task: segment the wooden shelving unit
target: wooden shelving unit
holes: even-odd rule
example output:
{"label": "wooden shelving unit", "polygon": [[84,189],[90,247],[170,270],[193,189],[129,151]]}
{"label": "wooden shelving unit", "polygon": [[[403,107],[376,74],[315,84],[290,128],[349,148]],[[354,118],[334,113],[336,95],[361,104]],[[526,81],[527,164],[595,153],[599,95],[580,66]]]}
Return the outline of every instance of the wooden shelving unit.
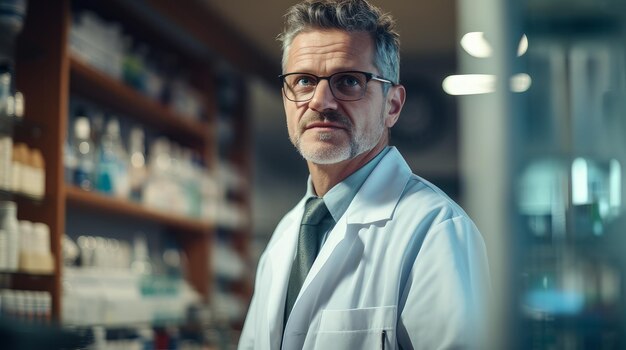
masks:
{"label": "wooden shelving unit", "polygon": [[[161,43],[166,51],[179,50],[180,56],[195,73],[190,82],[201,92],[207,116],[201,121],[181,114],[92,67],[70,53],[69,40],[73,2],[69,0],[29,2],[24,30],[18,39],[16,67],[16,88],[25,94],[26,106],[25,123],[36,125],[40,132],[15,135],[16,142],[26,142],[31,147],[40,149],[45,160],[46,182],[46,197],[40,202],[17,198],[19,219],[47,223],[51,232],[51,250],[55,258],[54,275],[10,274],[17,288],[48,291],[52,296],[52,316],[55,321],[62,320],[62,237],[67,232],[66,217],[78,208],[88,209],[105,219],[110,215],[154,223],[162,227],[177,241],[187,260],[187,280],[201,294],[205,301],[209,301],[212,285],[211,255],[215,225],[207,220],[186,217],[151,209],[130,201],[111,197],[95,192],[88,192],[64,183],[63,147],[70,121],[69,112],[70,95],[84,98],[106,109],[115,111],[152,130],[198,152],[208,167],[215,166],[218,142],[214,125],[217,103],[214,66],[216,58],[221,55],[227,61],[235,64],[237,69],[258,72],[262,75],[277,71],[274,66],[266,66],[263,59],[248,60],[261,56],[244,41],[224,22],[219,20],[197,1],[191,0],[173,2],[157,0],[136,1],[114,0],[96,0],[86,3],[76,2],[128,24],[130,30],[136,30],[143,36],[151,37],[150,44]],[[241,108],[234,115],[238,141],[244,139],[228,157],[249,175],[250,163],[249,122],[245,113],[246,97],[244,93],[238,104]],[[243,252],[250,227],[237,232],[237,250]],[[163,23],[176,28],[173,35],[160,27]],[[242,203],[249,214],[249,203]],[[237,201],[249,201],[248,195]],[[251,293],[251,287],[242,288]]]}
{"label": "wooden shelving unit", "polygon": [[147,220],[161,224],[173,230],[186,232],[191,234],[208,235],[212,230],[212,224],[201,220],[168,213],[145,207],[139,204],[125,200],[107,196],[96,192],[85,191],[79,188],[72,186],[66,186],[65,190],[67,203],[70,207],[74,206],[98,210],[105,214],[114,214],[136,219]]}

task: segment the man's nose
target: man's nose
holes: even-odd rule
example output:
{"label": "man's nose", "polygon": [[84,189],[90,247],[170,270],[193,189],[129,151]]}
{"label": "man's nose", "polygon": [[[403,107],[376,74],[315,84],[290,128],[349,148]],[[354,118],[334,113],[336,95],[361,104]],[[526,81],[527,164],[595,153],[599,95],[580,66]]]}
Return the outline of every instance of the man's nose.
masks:
{"label": "man's nose", "polygon": [[309,108],[316,111],[322,111],[337,108],[337,101],[331,91],[330,84],[328,80],[320,80],[317,85],[314,94],[309,102]]}

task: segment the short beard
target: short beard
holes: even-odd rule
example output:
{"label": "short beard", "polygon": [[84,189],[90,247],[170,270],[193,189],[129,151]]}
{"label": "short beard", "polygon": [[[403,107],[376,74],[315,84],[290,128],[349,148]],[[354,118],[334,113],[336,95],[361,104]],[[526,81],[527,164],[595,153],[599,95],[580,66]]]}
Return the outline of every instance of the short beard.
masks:
{"label": "short beard", "polygon": [[[369,134],[355,136],[353,126],[350,120],[343,115],[334,111],[331,111],[306,117],[301,120],[298,126],[299,133],[290,138],[295,147],[304,159],[316,164],[334,164],[351,159],[364,152],[371,150],[379,141],[385,128],[382,118],[379,126],[380,132],[373,135]],[[310,149],[302,149],[300,136],[308,124],[315,121],[321,121],[325,120],[343,125],[348,133],[349,143],[346,147],[337,147]],[[326,141],[332,139],[332,134],[328,133],[319,133],[319,141]]]}

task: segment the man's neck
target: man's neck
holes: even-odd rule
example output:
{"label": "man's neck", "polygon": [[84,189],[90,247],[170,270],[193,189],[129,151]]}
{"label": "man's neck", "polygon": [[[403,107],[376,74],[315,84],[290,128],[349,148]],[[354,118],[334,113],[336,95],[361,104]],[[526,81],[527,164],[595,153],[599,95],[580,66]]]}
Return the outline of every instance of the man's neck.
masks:
{"label": "man's neck", "polygon": [[374,148],[355,157],[335,164],[316,164],[311,162],[307,162],[313,186],[317,196],[321,197],[326,194],[329,190],[359,169],[379,154],[380,151],[386,147],[386,143],[380,143],[374,147]]}

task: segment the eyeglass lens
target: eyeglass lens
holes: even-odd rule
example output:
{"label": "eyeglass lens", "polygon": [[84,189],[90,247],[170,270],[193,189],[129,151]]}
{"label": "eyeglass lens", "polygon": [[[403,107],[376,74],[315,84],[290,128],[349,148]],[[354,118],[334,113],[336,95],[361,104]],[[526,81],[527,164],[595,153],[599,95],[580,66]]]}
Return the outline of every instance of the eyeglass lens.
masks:
{"label": "eyeglass lens", "polygon": [[[340,72],[332,75],[328,78],[331,91],[335,98],[348,101],[361,99],[365,93],[368,81],[367,77],[364,73],[356,72]],[[294,101],[304,101],[311,99],[319,82],[320,78],[314,75],[299,73],[294,74],[289,74],[284,77],[285,92],[288,98]]]}

